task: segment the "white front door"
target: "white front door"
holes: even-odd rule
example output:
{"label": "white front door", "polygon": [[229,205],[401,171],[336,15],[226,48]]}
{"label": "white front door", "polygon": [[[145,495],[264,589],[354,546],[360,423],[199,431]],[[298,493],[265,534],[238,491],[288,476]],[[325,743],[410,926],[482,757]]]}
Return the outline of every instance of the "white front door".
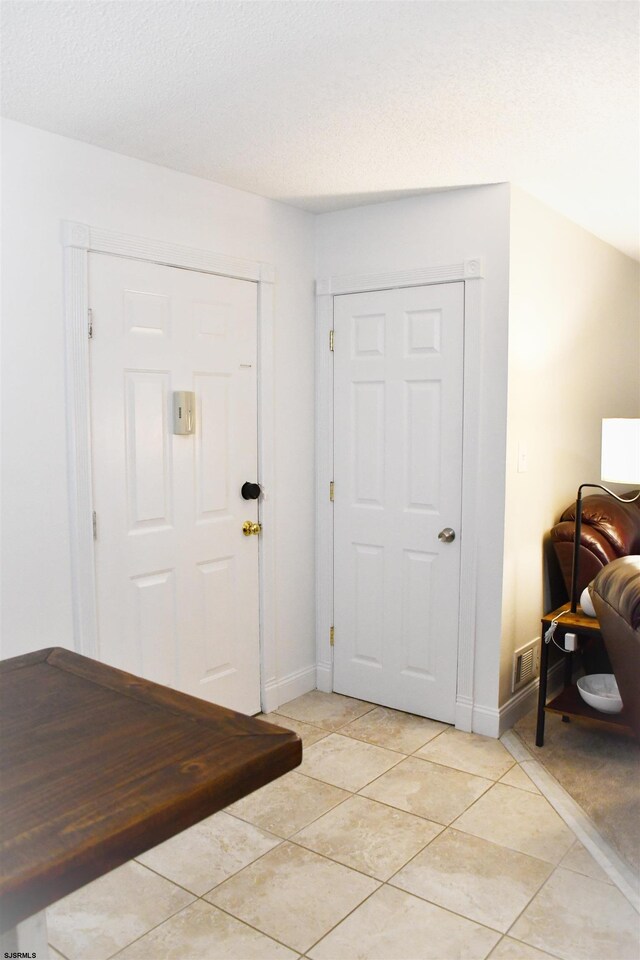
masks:
{"label": "white front door", "polygon": [[[460,549],[462,436],[464,283],[458,282],[334,297],[335,350],[334,355],[334,691],[447,722],[455,721]],[[438,536],[449,527],[456,537],[447,543]]]}
{"label": "white front door", "polygon": [[[95,544],[99,657],[108,663],[202,698],[252,715],[260,710],[258,556],[258,536],[243,536],[243,521],[258,521],[258,501],[241,498],[242,484],[257,481],[257,286],[253,283],[100,254],[89,255],[89,293],[94,335],[90,342],[92,475],[97,538]],[[173,434],[173,391],[195,392],[195,432],[189,436]]]}

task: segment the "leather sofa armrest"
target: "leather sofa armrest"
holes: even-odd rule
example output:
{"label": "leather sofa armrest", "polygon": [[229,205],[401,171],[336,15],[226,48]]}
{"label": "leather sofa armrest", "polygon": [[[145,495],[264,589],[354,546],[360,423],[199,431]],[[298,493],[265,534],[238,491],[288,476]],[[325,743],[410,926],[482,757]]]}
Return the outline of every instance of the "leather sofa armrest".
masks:
{"label": "leather sofa armrest", "polygon": [[[578,597],[599,571],[617,557],[614,549],[603,534],[584,524],[581,529],[579,556]],[[555,525],[550,532],[550,537],[566,589],[566,596],[570,596],[573,560],[573,549],[575,526],[574,521],[564,521]]]}
{"label": "leather sofa armrest", "polygon": [[590,590],[594,604],[598,603],[599,608],[603,611],[605,607],[609,607],[618,616],[630,626],[632,630],[640,631],[640,556],[628,556],[620,559],[608,566],[597,577]]}
{"label": "leather sofa armrest", "polygon": [[[591,495],[584,498],[582,510],[582,530],[588,527],[609,543],[613,551],[613,558],[630,555],[640,554],[640,500],[633,503],[622,503],[605,493]],[[561,521],[575,522],[575,503],[573,503],[562,513]],[[639,491],[629,491],[628,496],[632,496]],[[600,559],[604,558],[598,554]]]}
{"label": "leather sofa armrest", "polygon": [[630,556],[618,559],[602,569],[592,585],[590,591],[599,622],[602,636],[619,688],[626,716],[636,735],[640,738],[640,556]]}
{"label": "leather sofa armrest", "polygon": [[[615,547],[610,543],[609,539],[596,529],[583,521],[581,528],[580,545],[593,553],[603,566],[618,557]],[[551,538],[554,544],[567,543],[573,545],[575,530],[575,521],[562,521],[554,526],[551,531]]]}

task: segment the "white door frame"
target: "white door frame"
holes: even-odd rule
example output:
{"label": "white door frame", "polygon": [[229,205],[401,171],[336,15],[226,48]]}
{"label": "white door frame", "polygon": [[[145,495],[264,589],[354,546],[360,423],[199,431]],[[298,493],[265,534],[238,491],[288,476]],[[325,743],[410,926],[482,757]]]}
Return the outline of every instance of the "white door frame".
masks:
{"label": "white door frame", "polygon": [[278,676],[275,626],[274,499],[274,372],[273,354],[275,273],[272,265],[255,261],[237,259],[207,251],[122,234],[70,221],[62,221],[62,238],[64,253],[64,314],[66,349],[66,381],[70,539],[74,650],[94,658],[98,652],[92,500],[90,406],[88,253],[97,252],[258,283],[258,471],[264,494],[260,504],[261,519],[265,533],[259,539],[259,583],[261,698],[263,710],[273,709],[270,693]]}
{"label": "white door frame", "polygon": [[317,282],[316,365],[316,610],[317,687],[329,693],[333,688],[333,652],[329,634],[333,623],[333,507],[329,497],[329,485],[333,478],[333,428],[334,412],[332,355],[330,351],[330,335],[333,328],[333,298],[337,295],[439,283],[464,281],[463,453],[462,466],[462,521],[460,581],[460,601],[458,615],[458,648],[455,726],[460,729],[471,732],[474,695],[474,675],[478,533],[478,504],[479,419],[481,379],[479,359],[481,344],[483,272],[482,258],[472,258],[461,263],[401,272],[330,277]]}

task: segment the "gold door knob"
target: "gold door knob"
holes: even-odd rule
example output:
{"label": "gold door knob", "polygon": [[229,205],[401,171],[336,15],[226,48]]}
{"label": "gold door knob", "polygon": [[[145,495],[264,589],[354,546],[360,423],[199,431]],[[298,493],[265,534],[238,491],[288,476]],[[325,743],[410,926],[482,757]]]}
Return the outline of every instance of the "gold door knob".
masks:
{"label": "gold door knob", "polygon": [[262,528],[260,522],[253,522],[248,520],[243,523],[242,529],[243,533],[247,537],[251,535],[259,535]]}

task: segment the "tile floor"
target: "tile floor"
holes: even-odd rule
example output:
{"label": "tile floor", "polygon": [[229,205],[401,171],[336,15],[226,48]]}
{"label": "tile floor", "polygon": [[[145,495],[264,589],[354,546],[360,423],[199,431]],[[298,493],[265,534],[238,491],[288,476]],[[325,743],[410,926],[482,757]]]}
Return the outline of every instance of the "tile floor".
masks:
{"label": "tile floor", "polygon": [[640,953],[640,917],[500,742],[454,730],[450,726],[317,690],[281,707],[269,720],[297,731],[305,744],[301,767],[55,904],[47,913],[52,957],[70,960],[223,960],[356,960],[554,960],[636,960]]}

